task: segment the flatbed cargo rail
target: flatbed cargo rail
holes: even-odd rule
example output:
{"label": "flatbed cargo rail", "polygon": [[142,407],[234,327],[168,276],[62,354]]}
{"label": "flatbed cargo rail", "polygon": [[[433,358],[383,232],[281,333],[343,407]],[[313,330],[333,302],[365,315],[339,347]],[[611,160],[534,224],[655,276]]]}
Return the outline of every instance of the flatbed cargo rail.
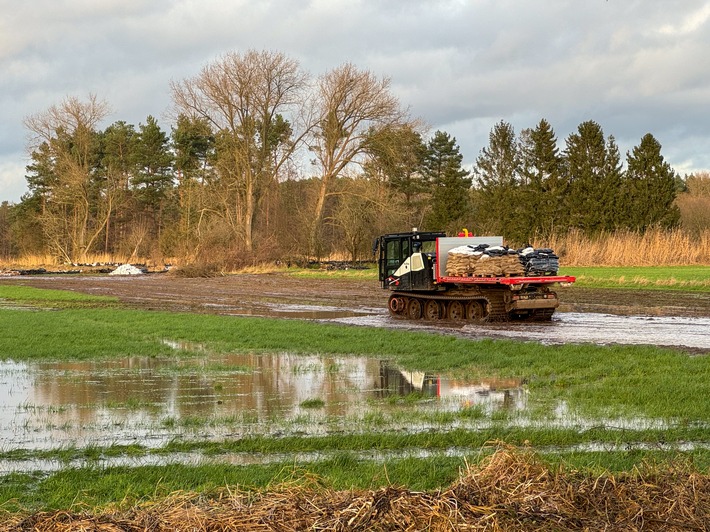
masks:
{"label": "flatbed cargo rail", "polygon": [[507,285],[530,284],[574,283],[577,279],[572,276],[526,276],[504,277],[499,276],[495,277],[477,276],[470,276],[460,277],[444,276],[442,277],[437,277],[435,281],[438,284],[444,283],[461,284],[496,284]]}

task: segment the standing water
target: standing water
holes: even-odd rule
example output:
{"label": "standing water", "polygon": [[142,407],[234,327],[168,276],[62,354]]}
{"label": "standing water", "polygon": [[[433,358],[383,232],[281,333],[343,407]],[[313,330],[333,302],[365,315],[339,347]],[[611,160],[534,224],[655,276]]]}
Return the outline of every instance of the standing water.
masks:
{"label": "standing water", "polygon": [[414,395],[415,400],[407,402],[414,411],[453,411],[474,406],[485,412],[525,408],[525,394],[518,380],[469,382],[420,372],[404,371],[381,360],[353,357],[324,357],[295,355],[290,353],[221,355],[205,353],[198,357],[140,357],[95,361],[0,363],[0,448],[6,451],[13,449],[44,449],[138,443],[148,446],[159,446],[173,439],[207,439],[262,434],[321,434],[348,427],[374,412],[397,407],[397,397]]}

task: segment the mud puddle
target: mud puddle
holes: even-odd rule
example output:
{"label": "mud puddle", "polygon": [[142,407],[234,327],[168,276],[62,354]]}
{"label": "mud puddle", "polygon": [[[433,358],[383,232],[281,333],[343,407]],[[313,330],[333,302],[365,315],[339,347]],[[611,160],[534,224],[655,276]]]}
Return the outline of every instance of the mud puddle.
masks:
{"label": "mud puddle", "polygon": [[[285,318],[318,320],[319,319],[335,319],[366,316],[370,314],[367,310],[362,311],[338,307],[313,305],[283,304],[277,304],[256,304],[246,307],[235,307],[223,306],[227,314],[236,315]],[[220,305],[205,305],[217,308]]]}
{"label": "mud puddle", "polygon": [[521,322],[508,322],[477,325],[462,323],[455,324],[431,321],[412,321],[395,319],[385,314],[327,320],[354,325],[435,331],[453,334],[469,338],[500,338],[537,341],[544,344],[591,343],[600,345],[619,344],[646,345],[687,348],[694,351],[703,352],[710,351],[710,318],[666,316],[632,316],[588,313],[558,312],[553,317],[552,321],[539,323]]}
{"label": "mud puddle", "polygon": [[[159,358],[133,357],[118,360],[39,363],[0,362],[0,450],[24,449],[28,450],[138,443],[148,447],[158,447],[173,439],[216,439],[254,435],[323,434],[353,430],[369,417],[376,419],[385,411],[405,408],[411,422],[411,413],[453,411],[474,406],[486,414],[499,410],[520,410],[526,407],[526,392],[518,380],[468,382],[425,373],[403,371],[383,360],[292,355],[288,353],[272,354],[217,355],[194,345],[186,346],[166,339],[164,343],[180,350],[188,349],[200,356]],[[395,398],[410,396],[414,399],[401,403]]]}
{"label": "mud puddle", "polygon": [[[700,318],[665,316],[628,316],[604,314],[576,313],[557,313],[552,322],[536,324],[524,323],[512,323],[493,325],[489,327],[494,335],[509,338],[522,338],[535,340],[548,344],[579,343],[649,345],[673,347],[684,347],[702,350],[710,350],[710,318]],[[467,325],[463,330],[475,336],[481,329]]]}

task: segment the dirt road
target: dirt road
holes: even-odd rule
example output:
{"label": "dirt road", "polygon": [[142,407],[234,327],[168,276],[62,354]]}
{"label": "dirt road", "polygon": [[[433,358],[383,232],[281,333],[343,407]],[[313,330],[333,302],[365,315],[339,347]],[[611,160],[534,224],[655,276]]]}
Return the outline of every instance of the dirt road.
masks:
{"label": "dirt road", "polygon": [[647,344],[681,346],[704,352],[710,350],[710,292],[688,293],[674,291],[600,290],[572,287],[559,290],[562,303],[551,324],[533,325],[527,324],[455,325],[427,322],[414,324],[391,319],[385,311],[388,293],[374,281],[298,278],[279,273],[254,275],[247,274],[213,278],[186,279],[167,274],[132,276],[47,275],[0,278],[0,284],[19,284],[33,287],[70,290],[91,294],[116,296],[127,305],[138,308],[240,315],[252,315],[326,320],[373,326],[400,327],[442,331],[465,336],[529,339],[554,343],[575,342]]}

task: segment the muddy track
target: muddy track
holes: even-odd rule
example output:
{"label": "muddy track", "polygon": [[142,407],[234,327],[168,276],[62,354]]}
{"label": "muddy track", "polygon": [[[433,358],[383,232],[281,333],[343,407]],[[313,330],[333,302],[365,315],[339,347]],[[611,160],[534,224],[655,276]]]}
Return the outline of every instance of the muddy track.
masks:
{"label": "muddy track", "polygon": [[602,313],[621,315],[677,316],[694,317],[710,317],[710,292],[685,292],[669,290],[598,289],[572,287],[558,291],[561,301],[560,310],[565,311]]}
{"label": "muddy track", "polygon": [[[287,305],[305,305],[335,307],[346,309],[385,309],[389,293],[379,288],[377,282],[343,279],[315,279],[299,278],[278,274],[248,274],[209,278],[181,278],[167,274],[155,274],[125,277],[65,275],[52,275],[0,278],[1,284],[20,284],[33,287],[71,290],[90,294],[115,296],[128,305],[149,309],[181,310],[217,313],[230,313],[230,307],[240,308],[255,304],[270,306]],[[691,293],[674,291],[595,289],[572,287],[559,290],[562,311],[604,313],[622,315],[682,316],[710,317],[710,292]]]}
{"label": "muddy track", "polygon": [[328,320],[363,325],[430,330],[470,337],[499,337],[557,343],[578,342],[607,343],[627,343],[675,346],[704,353],[710,351],[710,292],[692,293],[673,291],[594,289],[571,287],[559,290],[561,305],[552,322],[541,326],[513,324],[493,324],[483,327],[427,321],[403,323],[388,316],[387,301],[390,293],[380,288],[376,281],[299,278],[276,272],[272,274],[246,274],[221,277],[188,279],[166,274],[151,274],[139,276],[51,275],[0,278],[0,284],[17,284],[41,288],[70,290],[89,294],[114,296],[128,306],[141,309],[179,311],[233,315],[250,315]]}
{"label": "muddy track", "polygon": [[369,282],[345,280],[319,280],[297,278],[281,274],[247,274],[208,278],[181,278],[167,274],[150,274],[139,276],[103,276],[55,275],[0,278],[1,284],[19,284],[40,288],[71,290],[96,295],[114,296],[127,305],[143,309],[233,314],[243,310],[285,306],[333,307],[347,309],[385,308],[388,294]]}

